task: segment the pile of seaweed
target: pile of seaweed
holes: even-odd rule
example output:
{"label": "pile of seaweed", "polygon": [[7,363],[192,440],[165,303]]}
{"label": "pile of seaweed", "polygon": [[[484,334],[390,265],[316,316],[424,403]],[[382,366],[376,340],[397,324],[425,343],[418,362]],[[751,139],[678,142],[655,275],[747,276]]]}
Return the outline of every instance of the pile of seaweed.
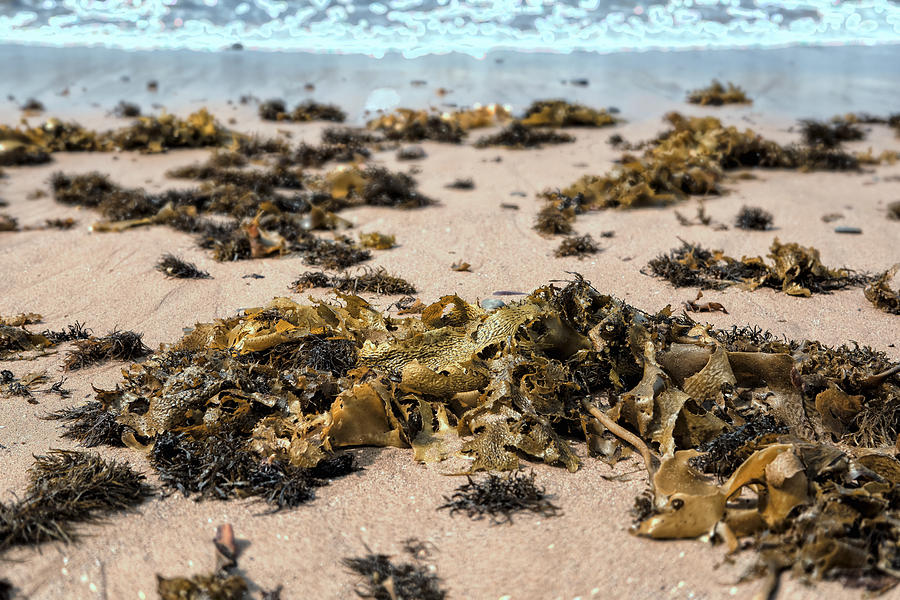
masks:
{"label": "pile of seaweed", "polygon": [[871,276],[846,269],[833,269],[823,265],[817,249],[793,243],[782,244],[776,237],[769,250],[770,264],[760,257],[744,257],[739,260],[728,256],[718,250],[714,251],[683,241],[681,246],[650,260],[647,266],[653,275],[666,279],[677,287],[699,287],[703,289],[721,289],[738,283],[752,291],[761,286],[777,289],[789,295],[809,297],[812,293],[825,293],[849,287],[865,285],[873,280]]}
{"label": "pile of seaweed", "polygon": [[[314,300],[302,305],[283,298],[214,323],[199,324],[176,343],[126,370],[119,386],[96,393],[104,421],[117,424],[108,439],[150,451],[151,463],[167,486],[217,497],[254,493],[269,499],[282,493],[252,487],[261,475],[252,469],[321,469],[334,474],[334,450],[361,445],[411,448],[414,461],[435,462],[454,456],[469,457],[468,472],[515,470],[523,457],[577,470],[583,459],[572,449],[573,440],[586,440],[589,453],[614,463],[627,445],[637,448],[647,467],[652,491],[644,501],[638,533],[656,538],[712,536],[727,541],[732,549],[757,547],[763,569],[794,568],[810,576],[894,582],[900,563],[900,464],[892,454],[900,429],[900,366],[873,349],[784,340],[753,328],[714,331],[666,309],[653,316],[601,293],[579,277],[564,287],[546,286],[517,302],[488,311],[452,295],[424,308],[420,316],[388,317],[357,296],[336,292],[336,301]],[[65,425],[88,430],[98,410]]]}
{"label": "pile of seaweed", "polygon": [[724,127],[719,119],[711,117],[684,117],[676,112],[665,116],[672,128],[648,143],[641,158],[626,153],[613,170],[602,176],[586,175],[562,191],[548,191],[541,194],[548,204],[538,218],[536,228],[542,231],[551,230],[542,222],[547,219],[570,221],[580,212],[617,207],[626,208],[665,205],[681,200],[690,195],[717,195],[723,192],[721,185],[728,170],[754,167],[796,169],[805,171],[820,170],[855,170],[859,168],[859,159],[839,149],[793,145],[783,146],[763,138],[751,130],[740,131],[734,126]]}
{"label": "pile of seaweed", "polygon": [[744,90],[730,82],[725,85],[721,84],[718,80],[713,80],[708,87],[695,90],[689,92],[687,102],[694,104],[720,106],[726,104],[749,104],[753,101],[747,97]]}
{"label": "pile of seaweed", "polygon": [[584,127],[602,127],[614,125],[619,122],[610,112],[604,109],[594,109],[583,105],[572,103],[562,100],[543,100],[533,102],[525,111],[519,122],[523,125],[529,127],[569,127],[573,126]]}
{"label": "pile of seaweed", "polygon": [[[99,210],[105,220],[91,226],[94,231],[119,231],[138,226],[165,225],[196,236],[198,245],[211,251],[216,260],[229,261],[299,253],[308,264],[339,270],[369,259],[372,254],[345,236],[337,236],[332,240],[313,235],[312,230],[333,230],[351,225],[335,213],[348,207],[362,205],[407,208],[427,206],[434,201],[415,190],[416,182],[406,174],[394,173],[379,167],[360,168],[341,166],[323,175],[309,175],[277,168],[244,170],[207,165],[178,170],[176,174],[210,179],[198,188],[153,194],[141,189],[122,188],[97,172],[71,176],[59,173],[52,177],[51,184],[57,202]],[[285,195],[275,188],[295,188],[294,195]],[[228,217],[223,220],[209,217]]]}
{"label": "pile of seaweed", "polygon": [[0,316],[0,360],[32,359],[52,351],[49,349],[61,343],[77,340],[86,340],[91,336],[91,331],[85,328],[83,324],[76,322],[59,331],[44,330],[43,332],[35,332],[26,328],[26,325],[42,322],[42,315],[34,313],[24,313],[7,317]]}
{"label": "pile of seaweed", "polygon": [[43,163],[50,161],[50,153],[64,151],[105,152],[115,150],[137,150],[148,153],[159,153],[174,148],[194,148],[226,145],[238,137],[222,127],[208,111],[202,109],[182,119],[170,114],[137,118],[132,125],[116,130],[101,132],[89,130],[76,123],[61,121],[53,117],[37,127],[11,127],[0,124],[0,165],[22,165]]}
{"label": "pile of seaweed", "polygon": [[574,142],[575,138],[568,134],[542,130],[524,125],[523,122],[515,121],[496,134],[481,137],[474,144],[478,149],[493,146],[504,146],[517,149],[532,148],[538,148],[545,144],[557,144]]}
{"label": "pile of seaweed", "polygon": [[460,143],[471,129],[490,126],[510,119],[511,115],[505,107],[494,104],[484,106],[477,105],[471,109],[456,111],[452,113],[439,113],[432,111],[401,108],[372,120],[367,123],[367,128],[381,132],[386,140],[416,142],[427,140],[449,143]]}
{"label": "pile of seaweed", "polygon": [[288,111],[284,101],[280,99],[272,99],[260,104],[258,111],[261,119],[272,121],[288,121],[297,122],[324,121],[343,122],[346,118],[346,113],[335,105],[318,103],[314,101],[308,101],[298,104],[292,111]]}
{"label": "pile of seaweed", "polygon": [[144,476],[132,470],[129,465],[105,460],[96,454],[53,449],[48,455],[35,457],[34,466],[29,470],[31,482],[24,496],[8,504],[0,502],[0,554],[15,545],[36,545],[50,541],[72,542],[77,536],[71,524],[95,521],[109,514],[137,506],[151,495],[151,489],[144,481]]}

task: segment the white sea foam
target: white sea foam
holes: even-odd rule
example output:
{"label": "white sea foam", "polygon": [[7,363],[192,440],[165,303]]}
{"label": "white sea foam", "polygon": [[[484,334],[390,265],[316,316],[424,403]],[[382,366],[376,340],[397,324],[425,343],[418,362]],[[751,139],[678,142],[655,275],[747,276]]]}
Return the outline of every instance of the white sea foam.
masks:
{"label": "white sea foam", "polygon": [[239,43],[247,49],[379,55],[397,51],[408,57],[457,51],[480,57],[493,50],[549,51],[565,53],[575,51],[606,53],[658,49],[695,49],[850,44],[894,44],[900,42],[900,3],[884,0],[841,2],[830,0],[795,0],[783,3],[766,0],[681,0],[662,3],[644,3],[631,0],[570,0],[556,3],[544,0],[385,0],[370,3],[357,0],[313,0],[305,3],[276,0],[7,0],[0,2],[0,43],[34,44],[56,46],[100,46],[129,49],[185,49],[215,52]]}

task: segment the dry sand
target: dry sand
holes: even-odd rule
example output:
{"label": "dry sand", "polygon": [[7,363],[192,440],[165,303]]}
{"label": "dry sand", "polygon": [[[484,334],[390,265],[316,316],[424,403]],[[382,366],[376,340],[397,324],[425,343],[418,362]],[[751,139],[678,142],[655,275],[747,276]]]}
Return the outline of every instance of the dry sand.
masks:
{"label": "dry sand", "polygon": [[[761,581],[738,582],[752,555],[727,561],[723,550],[697,541],[656,542],[631,536],[628,510],[645,485],[639,461],[632,459],[612,468],[590,458],[577,473],[529,463],[564,514],[556,519],[521,515],[512,525],[494,526],[435,509],[461,480],[445,475],[459,464],[418,465],[409,449],[362,449],[355,451],[365,469],[319,490],[316,501],[296,509],[265,516],[264,506],[243,501],[197,502],[177,496],[150,500],[133,513],[79,529],[85,536],[79,544],[9,552],[0,569],[28,598],[153,598],[156,574],[179,577],[212,569],[211,539],[218,523],[231,523],[244,546],[239,571],[265,590],[284,585],[283,598],[353,598],[355,578],[341,566],[340,559],[372,551],[400,555],[403,540],[413,537],[432,542],[438,549],[431,560],[452,598],[691,598],[752,597]],[[723,249],[731,255],[764,255],[773,238],[819,247],[825,264],[879,272],[900,259],[900,223],[885,219],[885,204],[899,198],[900,165],[875,167],[858,174],[756,171],[756,179],[729,183],[730,193],[704,202],[713,219],[730,225],[743,203],[762,207],[774,214],[776,230],[767,233],[680,226],[673,211],[694,216],[696,199],[673,208],[598,212],[578,217],[575,229],[600,241],[604,251],[585,260],[553,258],[559,240],[542,238],[530,227],[540,206],[535,192],[568,184],[586,172],[603,173],[618,155],[605,141],[614,132],[634,142],[658,132],[662,113],[675,107],[691,114],[711,113],[780,141],[795,139],[792,110],[764,116],[757,108],[698,109],[646,91],[639,102],[622,107],[627,124],[600,130],[575,130],[576,143],[524,152],[422,143],[429,157],[415,163],[420,190],[441,203],[415,211],[360,207],[341,214],[356,225],[351,234],[375,230],[396,234],[399,247],[375,253],[371,266],[382,266],[414,283],[424,303],[453,292],[471,301],[504,289],[525,292],[578,271],[596,287],[651,312],[695,297],[696,289],[678,289],[639,272],[648,259],[679,244],[679,238]],[[114,234],[90,233],[96,213],[57,205],[50,197],[28,200],[29,192],[47,188],[50,173],[101,170],[123,185],[159,189],[189,184],[166,179],[165,169],[206,159],[206,151],[184,151],[152,156],[130,154],[57,154],[48,166],[6,169],[0,193],[21,225],[36,225],[51,217],[75,217],[79,222],[74,230],[0,233],[0,314],[39,312],[50,329],[78,320],[101,333],[116,327],[143,332],[149,346],[176,341],[185,327],[234,314],[239,308],[261,305],[276,295],[302,299],[287,287],[306,268],[297,257],[217,264],[187,236],[160,226]],[[854,340],[900,358],[900,318],[876,310],[857,289],[804,299],[760,289],[752,293],[734,288],[704,295],[725,305],[729,312],[695,316],[719,327],[752,323],[792,338],[812,338],[834,345]],[[6,499],[24,489],[33,455],[76,445],[59,437],[58,424],[39,417],[92,396],[91,386],[110,389],[120,378],[121,363],[66,374],[71,400],[39,394],[37,406],[18,398],[0,399],[0,493]],[[216,110],[223,120],[235,115],[238,131],[291,131],[294,140],[316,141],[323,125],[260,124],[252,108],[221,103]],[[153,269],[157,259],[169,250],[211,272],[213,280],[168,280]],[[781,598],[860,597],[834,583],[810,587],[785,576]],[[44,368],[60,375],[61,353],[35,361],[1,363],[17,375]],[[898,149],[900,142],[885,127],[873,126],[869,138],[848,148]],[[155,481],[146,460],[135,451],[101,448],[102,455],[130,461]],[[70,112],[91,126],[111,120],[74,102]],[[397,163],[392,152],[377,153],[370,162],[404,170],[412,163]],[[443,187],[458,177],[472,177],[476,187],[468,192]],[[834,225],[859,225],[864,234],[846,237],[833,233]],[[472,265],[472,273],[450,271],[450,264],[463,259]],[[366,295],[377,307],[385,307],[397,298]],[[19,116],[8,107],[0,112],[0,122],[14,122]],[[846,218],[827,224],[819,217],[838,211]],[[517,203],[519,210],[501,209],[501,203]],[[248,273],[261,273],[265,279],[242,279]],[[605,96],[598,103],[617,104],[617,98]],[[615,237],[600,239],[602,231],[615,231]],[[584,444],[575,448],[586,459]]]}

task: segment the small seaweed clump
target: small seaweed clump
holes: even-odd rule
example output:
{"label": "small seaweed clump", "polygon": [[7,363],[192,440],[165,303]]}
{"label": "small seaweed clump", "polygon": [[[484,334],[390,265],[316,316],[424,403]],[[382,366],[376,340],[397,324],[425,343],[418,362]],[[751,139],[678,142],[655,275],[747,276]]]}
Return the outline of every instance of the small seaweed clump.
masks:
{"label": "small seaweed clump", "polygon": [[63,364],[67,370],[77,370],[110,360],[121,360],[128,361],[147,356],[152,350],[142,342],[142,335],[131,331],[114,331],[106,336],[98,338],[92,337],[75,341],[75,348],[67,353]]}
{"label": "small seaweed clump", "polygon": [[605,110],[597,110],[578,104],[574,104],[561,100],[534,101],[526,110],[519,122],[528,127],[538,127],[542,126],[559,127],[579,126],[584,127],[603,127],[617,124],[618,120]]}
{"label": "small seaweed clump", "polygon": [[33,467],[29,470],[31,482],[23,498],[8,504],[0,503],[0,553],[15,545],[35,545],[50,541],[73,542],[77,536],[72,527],[73,523],[95,521],[107,515],[137,506],[151,495],[151,489],[144,481],[144,476],[134,471],[129,465],[106,460],[95,454],[53,449],[48,455],[37,456]]}
{"label": "small seaweed clump", "polygon": [[741,229],[764,231],[772,228],[773,218],[772,214],[759,207],[753,207],[743,206],[737,215],[735,221],[735,226]]}
{"label": "small seaweed clump", "polygon": [[248,596],[248,583],[243,576],[236,574],[218,573],[198,574],[189,578],[181,577],[165,578],[157,574],[157,592],[160,600],[245,600]]}
{"label": "small seaweed clump", "polygon": [[589,233],[582,236],[571,236],[564,239],[554,253],[555,257],[564,257],[575,256],[582,258],[587,255],[599,253],[600,249]]}
{"label": "small seaweed clump", "polygon": [[423,564],[420,557],[423,552],[416,552],[417,542],[411,541],[406,544],[406,549],[413,559],[411,563],[394,563],[389,555],[369,553],[362,557],[346,558],[341,562],[350,570],[364,579],[355,591],[360,598],[371,598],[377,600],[444,600],[448,595],[440,586],[440,578]]}
{"label": "small seaweed clump", "polygon": [[749,104],[753,101],[747,97],[744,90],[730,82],[725,86],[721,84],[718,80],[713,80],[711,84],[707,87],[694,90],[688,93],[688,103],[715,106],[720,106],[726,104]]}
{"label": "small seaweed clump", "polygon": [[886,271],[869,284],[864,290],[865,297],[878,308],[889,313],[900,315],[900,279],[897,274],[900,273],[900,262]]}
{"label": "small seaweed clump", "polygon": [[471,477],[467,477],[467,483],[462,485],[449,497],[445,497],[445,503],[438,508],[450,510],[451,515],[462,511],[469,517],[477,520],[489,515],[493,523],[512,522],[513,514],[526,511],[546,517],[556,516],[559,508],[550,502],[544,489],[534,483],[535,476],[533,472],[527,475],[518,470],[503,476],[490,474],[478,481],[473,481]]}
{"label": "small seaweed clump", "polygon": [[169,253],[163,255],[157,264],[156,269],[164,274],[168,277],[177,278],[200,279],[207,279],[211,277],[208,272],[198,269],[195,264],[186,261]]}
{"label": "small seaweed clump", "polygon": [[259,115],[263,120],[276,121],[288,121],[299,122],[322,121],[344,122],[346,118],[346,113],[335,105],[318,103],[313,101],[307,101],[297,105],[292,111],[288,111],[284,101],[279,99],[273,99],[259,104]]}
{"label": "small seaweed clump", "polygon": [[820,146],[826,148],[835,148],[839,146],[845,141],[853,141],[862,140],[865,136],[865,132],[855,123],[836,118],[831,123],[813,120],[801,120],[801,131],[805,144],[812,146]]}
{"label": "small seaweed clump", "polygon": [[365,292],[389,295],[403,294],[408,295],[417,293],[415,287],[404,279],[390,274],[383,268],[365,269],[359,274],[353,275],[346,273],[335,276],[329,276],[323,272],[306,272],[293,282],[292,287],[299,292],[309,288],[320,287],[330,287],[339,291],[355,294]]}
{"label": "small seaweed clump", "polygon": [[416,142],[430,140],[448,143],[460,143],[469,130],[488,126],[504,122],[510,118],[509,110],[501,106],[492,104],[443,114],[401,108],[392,113],[381,116],[368,122],[367,127],[372,130],[380,131],[387,140]]}
{"label": "small seaweed clump", "polygon": [[381,250],[386,250],[394,247],[397,238],[391,234],[383,234],[379,232],[360,233],[360,242],[363,247]]}
{"label": "small seaweed clump", "polygon": [[123,100],[121,100],[113,110],[114,116],[121,118],[133,118],[141,116],[141,110],[140,106],[134,103]]}
{"label": "small seaweed clump", "polygon": [[800,246],[795,243],[782,244],[776,237],[771,246],[768,257],[773,260],[770,265],[760,257],[734,259],[719,251],[711,251],[700,246],[684,242],[680,247],[649,261],[648,265],[653,275],[666,279],[677,287],[697,286],[703,289],[721,289],[736,284],[742,284],[752,290],[762,286],[778,289],[789,295],[809,297],[812,293],[827,293],[844,288],[864,285],[871,281],[871,277],[848,269],[831,269],[821,263],[818,250]]}
{"label": "small seaweed clump", "polygon": [[481,137],[474,144],[478,149],[493,146],[504,146],[517,149],[532,148],[538,148],[545,144],[557,144],[574,142],[575,138],[571,135],[529,127],[518,121],[512,123],[496,134]]}
{"label": "small seaweed clump", "polygon": [[95,447],[101,445],[116,446],[124,446],[122,439],[126,431],[124,427],[116,421],[116,416],[113,412],[104,409],[100,402],[91,401],[82,405],[69,407],[48,414],[44,419],[61,421],[65,424],[62,437],[79,441],[83,447]]}

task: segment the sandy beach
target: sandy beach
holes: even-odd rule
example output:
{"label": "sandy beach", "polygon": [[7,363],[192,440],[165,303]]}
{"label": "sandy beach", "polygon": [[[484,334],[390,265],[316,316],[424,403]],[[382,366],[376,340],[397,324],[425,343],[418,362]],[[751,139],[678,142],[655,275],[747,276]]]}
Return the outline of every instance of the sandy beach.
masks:
{"label": "sandy beach", "polygon": [[[598,107],[615,106],[624,122],[609,128],[567,128],[575,143],[524,150],[472,147],[474,139],[493,130],[476,131],[461,145],[422,142],[426,159],[398,162],[393,150],[375,151],[367,163],[413,173],[420,191],[438,203],[414,210],[356,206],[340,213],[354,225],[347,234],[375,231],[396,235],[396,248],[375,251],[367,266],[382,267],[412,283],[424,304],[453,293],[475,304],[499,291],[530,291],[578,272],[596,288],[650,313],[694,299],[697,288],[680,288],[640,272],[650,259],[687,241],[722,250],[730,256],[765,256],[774,238],[818,248],[825,265],[878,274],[900,260],[900,222],[886,218],[887,205],[900,199],[900,164],[865,166],[857,173],[755,169],[753,179],[725,181],[726,194],[702,199],[707,215],[729,229],[680,224],[675,211],[692,218],[700,205],[696,197],[670,207],[596,211],[577,216],[575,231],[597,239],[602,251],[582,259],[554,257],[560,238],[544,238],[531,227],[543,203],[537,193],[567,186],[586,173],[602,174],[622,155],[606,141],[614,133],[633,143],[651,138],[664,129],[663,114],[710,115],[783,144],[799,140],[797,118],[825,118],[852,111],[882,114],[895,109],[899,63],[885,60],[885,48],[762,50],[740,59],[720,53],[710,64],[689,53],[603,57],[490,56],[483,60],[431,56],[409,64],[352,57],[321,56],[306,63],[297,57],[248,53],[162,57],[92,49],[55,50],[0,47],[0,96],[17,99],[0,104],[0,123],[15,125],[21,117],[17,104],[36,96],[48,107],[31,125],[53,115],[99,129],[128,124],[107,114],[121,98],[139,103],[148,114],[154,102],[181,116],[205,106],[229,129],[316,144],[326,123],[261,122],[254,102],[241,104],[240,95],[335,102],[348,112],[350,125],[365,122],[367,110],[498,102],[520,110],[533,99],[560,97]],[[742,579],[753,553],[726,557],[723,547],[692,540],[661,542],[633,536],[629,509],[647,483],[638,457],[612,467],[589,457],[584,442],[572,445],[584,464],[576,473],[524,460],[561,510],[561,517],[516,516],[511,525],[493,525],[436,509],[459,484],[460,458],[427,466],[413,462],[411,449],[363,448],[351,450],[364,469],[320,488],[313,503],[267,515],[263,504],[240,500],[199,502],[176,495],[153,498],[132,512],[79,528],[80,542],[10,550],[0,570],[26,598],[153,598],[157,575],[182,576],[213,569],[210,541],[218,524],[231,523],[242,546],[239,572],[254,584],[253,594],[283,586],[282,598],[353,598],[356,581],[340,560],[370,550],[399,556],[403,540],[414,537],[434,544],[430,559],[450,598],[496,599],[579,598],[752,598],[764,584],[759,578]],[[100,171],[122,186],[158,191],[194,186],[194,182],[167,178],[166,170],[207,160],[208,150],[175,150],[151,156],[130,152],[55,153],[45,166],[4,167],[0,195],[21,228],[69,216],[78,222],[74,229],[0,232],[0,314],[41,313],[40,328],[57,329],[78,320],[100,334],[117,328],[139,331],[152,349],[177,341],[187,327],[228,317],[277,297],[330,297],[326,289],[295,293],[289,284],[309,268],[297,256],[218,263],[188,235],[160,225],[113,233],[91,232],[98,213],[55,203],[48,186],[51,174]],[[866,344],[900,361],[900,318],[874,308],[858,287],[803,299],[763,288],[751,292],[736,286],[703,294],[729,311],[691,315],[718,328],[751,324],[791,339]],[[24,490],[34,455],[78,445],[60,437],[59,424],[41,416],[93,397],[92,388],[111,389],[121,380],[121,361],[63,373],[64,347],[34,361],[1,362],[18,377],[45,368],[53,379],[64,375],[72,397],[0,398],[0,494],[5,499]],[[715,77],[739,82],[755,100],[752,106],[713,108],[686,105],[684,92]],[[807,583],[784,576],[778,598],[863,597],[835,582]],[[173,252],[211,274],[211,280],[167,279],[153,268],[163,252]],[[866,125],[867,139],[843,145],[848,152],[900,150],[900,139],[885,125]],[[743,205],[761,206],[775,217],[770,231],[743,231],[732,226]],[[157,483],[145,457],[133,450],[99,447],[102,456],[127,461]],[[383,311],[400,297],[363,294],[373,306]],[[447,189],[456,178],[472,178],[474,190]],[[840,225],[860,227],[861,236],[834,233]],[[470,262],[471,273],[450,270],[457,261]],[[563,83],[579,76],[590,80],[585,87]],[[831,212],[844,215],[837,223],[821,220]],[[145,90],[150,79],[159,81],[159,92]],[[883,597],[900,598],[896,588]]]}

